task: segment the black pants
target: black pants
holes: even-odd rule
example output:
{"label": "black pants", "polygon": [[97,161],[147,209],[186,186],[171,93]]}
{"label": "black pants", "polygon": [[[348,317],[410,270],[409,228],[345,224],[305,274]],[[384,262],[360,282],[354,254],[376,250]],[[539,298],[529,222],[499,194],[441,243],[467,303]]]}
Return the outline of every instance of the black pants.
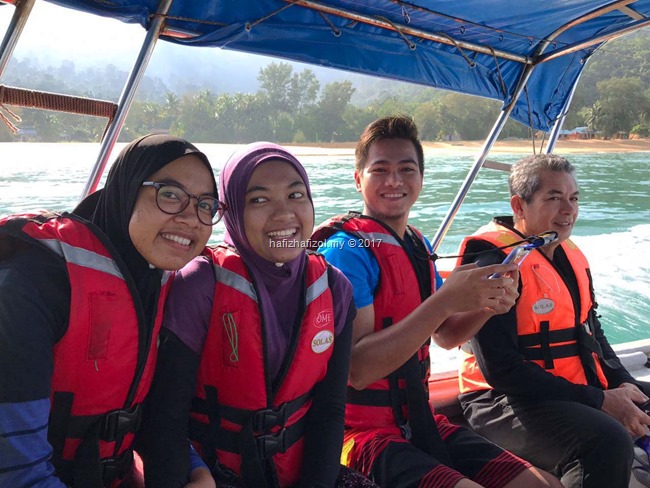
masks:
{"label": "black pants", "polygon": [[621,423],[606,413],[580,403],[561,401],[509,401],[507,396],[495,394],[490,400],[485,395],[467,402],[469,395],[465,395],[462,399],[465,417],[474,430],[497,444],[560,478],[566,488],[628,488],[633,458],[633,440]]}

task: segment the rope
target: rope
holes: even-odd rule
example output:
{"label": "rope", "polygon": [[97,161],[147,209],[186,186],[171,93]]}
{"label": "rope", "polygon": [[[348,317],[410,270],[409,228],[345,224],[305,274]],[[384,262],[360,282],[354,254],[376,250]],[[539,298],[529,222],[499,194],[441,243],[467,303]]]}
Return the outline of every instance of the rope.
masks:
{"label": "rope", "polygon": [[323,19],[330,27],[335,37],[339,37],[341,34],[341,30],[335,26],[333,22],[323,13],[319,12],[320,15]]}
{"label": "rope", "polygon": [[262,17],[255,21],[251,22],[246,22],[245,29],[248,33],[256,25],[274,16],[288,8],[293,7],[297,0],[292,0],[289,4],[279,8]]}
{"label": "rope", "polygon": [[528,107],[529,127],[529,128],[531,132],[531,138],[533,149],[533,154],[536,154],[536,149],[534,137],[535,137],[534,132],[533,125],[531,108],[530,104],[529,93],[527,85],[524,88],[525,93]]}
{"label": "rope", "polygon": [[416,49],[416,45],[412,42],[405,36],[400,28],[393,22],[389,19],[385,17],[381,16],[376,16],[377,19],[384,21],[390,24],[393,28],[402,38],[408,46],[410,50],[414,50]]}
{"label": "rope", "polygon": [[6,107],[0,103],[0,118],[7,126],[11,132],[15,134],[19,131],[19,128],[14,124],[12,122],[3,112],[3,110],[13,117],[15,121],[20,122],[21,120],[19,116],[18,116]]}
{"label": "rope", "polygon": [[490,46],[489,48],[492,53],[495,63],[497,71],[502,88],[504,99],[507,97],[507,90],[506,85],[501,72],[499,62],[494,49]]}
{"label": "rope", "polygon": [[4,98],[5,87],[2,85],[0,85],[0,120],[4,122],[11,132],[15,134],[19,131],[19,128],[10,120],[4,112],[5,112],[10,116],[17,122],[21,122],[22,120],[19,116],[8,108],[3,104]]}
{"label": "rope", "polygon": [[470,68],[474,68],[476,66],[476,62],[471,59],[463,50],[458,43],[457,40],[447,34],[443,32],[437,32],[436,34],[446,38],[451,42],[453,43],[455,47],[460,53],[462,57],[463,57],[470,67]]}

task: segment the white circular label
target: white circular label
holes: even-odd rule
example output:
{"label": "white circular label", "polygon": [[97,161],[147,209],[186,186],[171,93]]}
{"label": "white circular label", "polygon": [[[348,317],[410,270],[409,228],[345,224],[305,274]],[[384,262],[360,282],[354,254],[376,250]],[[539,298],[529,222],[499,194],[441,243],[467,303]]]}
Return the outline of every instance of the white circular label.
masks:
{"label": "white circular label", "polygon": [[313,338],[311,342],[311,348],[315,353],[319,354],[325,351],[330,348],[334,341],[334,334],[328,330],[317,332]]}
{"label": "white circular label", "polygon": [[554,301],[549,299],[544,298],[539,300],[534,304],[532,308],[534,313],[540,315],[546,314],[551,312],[554,308]]}

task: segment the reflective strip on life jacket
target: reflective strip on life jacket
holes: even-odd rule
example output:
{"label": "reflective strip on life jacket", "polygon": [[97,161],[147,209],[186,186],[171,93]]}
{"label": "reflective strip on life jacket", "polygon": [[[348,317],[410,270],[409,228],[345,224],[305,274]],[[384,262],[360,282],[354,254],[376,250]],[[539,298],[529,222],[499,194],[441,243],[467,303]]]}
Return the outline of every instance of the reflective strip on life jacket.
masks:
{"label": "reflective strip on life jacket", "polygon": [[124,277],[114,260],[91,251],[65,243],[55,239],[37,239],[55,253],[65,259],[66,262],[86,267],[110,274],[123,280]]}
{"label": "reflective strip on life jacket", "polygon": [[[42,246],[65,260],[70,284],[70,316],[66,332],[54,347],[54,360],[51,385],[51,408],[47,439],[53,447],[52,463],[59,478],[70,484],[81,479],[91,484],[115,485],[132,467],[131,443],[140,423],[140,406],[148,390],[153,375],[156,352],[156,338],[162,319],[161,312],[169,286],[161,287],[158,305],[158,314],[153,324],[146,324],[151,330],[149,349],[144,351],[135,305],[123,271],[112,257],[111,242],[90,223],[72,214],[28,214],[0,220],[0,233],[34,245]],[[161,285],[168,285],[173,273],[166,272],[161,275]]]}
{"label": "reflective strip on life jacket", "polygon": [[307,305],[311,304],[314,301],[329,288],[328,283],[328,274],[326,269],[318,279],[307,288],[306,293],[306,301]]}
{"label": "reflective strip on life jacket", "polygon": [[227,269],[218,266],[214,266],[215,277],[218,282],[230,287],[242,293],[247,296],[257,304],[257,294],[253,285],[250,281],[239,275]]}

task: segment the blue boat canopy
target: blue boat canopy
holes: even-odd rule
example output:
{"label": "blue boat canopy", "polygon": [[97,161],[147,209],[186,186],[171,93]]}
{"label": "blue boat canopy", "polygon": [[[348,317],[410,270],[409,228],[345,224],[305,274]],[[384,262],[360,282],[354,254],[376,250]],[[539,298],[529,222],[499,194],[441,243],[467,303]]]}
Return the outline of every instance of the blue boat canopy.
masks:
{"label": "blue boat canopy", "polygon": [[[427,0],[325,0],[174,0],[167,16],[162,39],[186,45],[211,46],[265,55],[405,81],[500,100],[506,105],[515,102],[511,117],[538,130],[548,131],[562,114],[575,84],[590,55],[606,41],[650,24],[650,0],[489,0]],[[56,4],[149,27],[159,5],[155,0],[50,0]],[[523,82],[526,88],[517,100],[513,100]]]}

